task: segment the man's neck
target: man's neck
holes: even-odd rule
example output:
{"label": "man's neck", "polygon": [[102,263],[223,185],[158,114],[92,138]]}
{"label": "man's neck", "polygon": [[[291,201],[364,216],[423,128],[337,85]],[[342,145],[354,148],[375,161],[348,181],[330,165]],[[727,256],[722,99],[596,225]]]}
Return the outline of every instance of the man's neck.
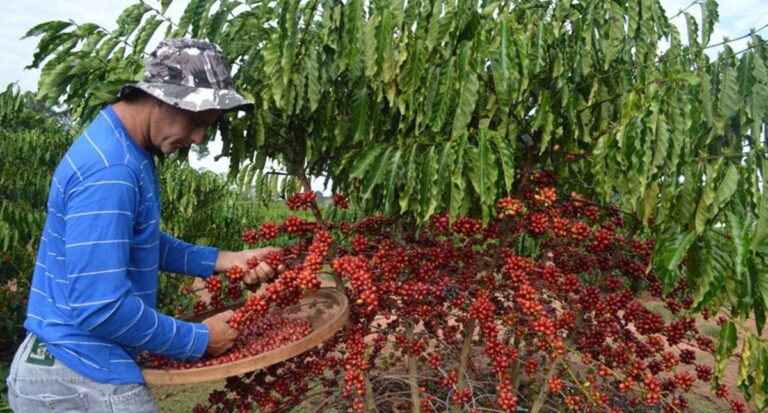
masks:
{"label": "man's neck", "polygon": [[136,102],[120,101],[112,105],[113,109],[120,120],[123,124],[131,138],[141,147],[147,150],[151,150],[151,141],[149,135],[149,109],[145,102],[140,101]]}

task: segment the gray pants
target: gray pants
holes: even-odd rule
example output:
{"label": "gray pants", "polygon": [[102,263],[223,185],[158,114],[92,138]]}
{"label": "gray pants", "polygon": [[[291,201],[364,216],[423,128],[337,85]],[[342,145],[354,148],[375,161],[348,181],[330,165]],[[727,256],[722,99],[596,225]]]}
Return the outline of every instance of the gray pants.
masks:
{"label": "gray pants", "polygon": [[13,360],[7,380],[10,407],[15,413],[74,412],[145,413],[158,411],[149,389],[145,384],[112,384],[96,382],[75,372],[50,355],[44,348],[34,344],[35,338],[34,334],[29,334],[17,351]]}

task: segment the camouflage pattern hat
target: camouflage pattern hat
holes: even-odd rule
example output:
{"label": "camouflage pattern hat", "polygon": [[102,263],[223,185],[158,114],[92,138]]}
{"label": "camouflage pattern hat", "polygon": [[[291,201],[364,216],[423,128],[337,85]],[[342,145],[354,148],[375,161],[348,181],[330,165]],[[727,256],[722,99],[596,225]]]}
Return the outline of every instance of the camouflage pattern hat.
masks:
{"label": "camouflage pattern hat", "polygon": [[168,39],[160,42],[158,46],[150,55],[147,61],[144,81],[124,86],[117,97],[122,98],[133,89],[139,89],[169,104],[189,111],[196,112],[212,109],[229,110],[252,110],[254,105],[233,90],[229,66],[222,50],[215,44],[204,40],[190,39]]}

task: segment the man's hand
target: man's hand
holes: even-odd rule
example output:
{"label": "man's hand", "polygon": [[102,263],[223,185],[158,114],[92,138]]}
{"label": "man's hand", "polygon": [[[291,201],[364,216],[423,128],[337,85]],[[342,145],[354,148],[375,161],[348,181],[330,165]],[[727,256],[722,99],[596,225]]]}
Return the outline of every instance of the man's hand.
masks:
{"label": "man's hand", "polygon": [[209,341],[206,349],[206,353],[212,356],[218,356],[222,354],[232,347],[238,335],[238,331],[231,328],[227,323],[234,311],[228,310],[208,318],[201,322],[208,327],[209,333]]}
{"label": "man's hand", "polygon": [[[277,274],[285,269],[281,266],[275,269],[272,268],[263,260],[269,253],[282,251],[280,248],[272,247],[264,247],[266,248],[253,249],[236,252],[224,251],[220,251],[214,268],[218,272],[222,272],[235,265],[245,270],[244,282],[251,284],[257,282],[266,282]],[[260,264],[255,268],[248,271],[248,260],[254,257],[259,258]]]}

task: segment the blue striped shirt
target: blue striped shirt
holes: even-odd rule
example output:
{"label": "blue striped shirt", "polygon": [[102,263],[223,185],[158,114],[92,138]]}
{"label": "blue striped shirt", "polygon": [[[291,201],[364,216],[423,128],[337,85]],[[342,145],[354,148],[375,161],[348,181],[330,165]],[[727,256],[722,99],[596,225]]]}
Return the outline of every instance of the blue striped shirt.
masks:
{"label": "blue striped shirt", "polygon": [[25,328],[38,336],[52,354],[73,370],[95,381],[119,384],[144,382],[135,360],[138,348],[176,358],[195,360],[203,354],[208,344],[208,331],[204,324],[180,321],[155,311],[158,270],[206,277],[212,273],[219,250],[188,244],[161,232],[159,225],[161,208],[157,174],[152,157],[133,140],[112,108],[108,105],[73,143],[54,173],[48,199],[48,214],[41,238],[31,289]]}

